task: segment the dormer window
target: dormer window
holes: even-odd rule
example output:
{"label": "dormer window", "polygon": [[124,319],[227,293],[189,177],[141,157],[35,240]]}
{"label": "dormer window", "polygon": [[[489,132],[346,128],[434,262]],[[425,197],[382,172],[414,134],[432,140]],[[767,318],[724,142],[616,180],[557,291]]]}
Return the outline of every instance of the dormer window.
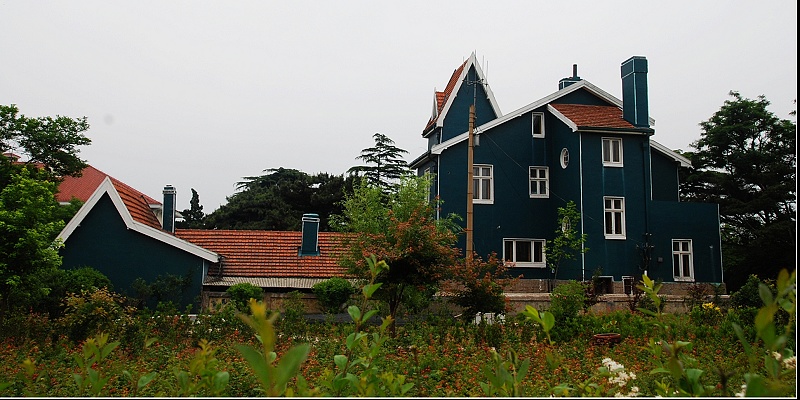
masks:
{"label": "dormer window", "polygon": [[537,138],[545,138],[544,121],[544,113],[532,113],[532,137]]}

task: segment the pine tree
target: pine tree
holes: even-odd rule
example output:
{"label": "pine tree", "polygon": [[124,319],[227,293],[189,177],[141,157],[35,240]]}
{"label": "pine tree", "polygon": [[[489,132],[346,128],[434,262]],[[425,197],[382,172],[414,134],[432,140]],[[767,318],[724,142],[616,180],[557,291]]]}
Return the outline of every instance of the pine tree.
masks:
{"label": "pine tree", "polygon": [[349,169],[347,173],[361,175],[362,174],[369,184],[380,188],[385,192],[389,192],[392,186],[396,184],[401,177],[408,176],[411,172],[407,163],[402,159],[402,155],[408,153],[406,150],[394,146],[394,141],[380,133],[375,133],[373,137],[375,141],[375,146],[361,150],[361,155],[355,158],[364,161],[366,165],[356,166]]}

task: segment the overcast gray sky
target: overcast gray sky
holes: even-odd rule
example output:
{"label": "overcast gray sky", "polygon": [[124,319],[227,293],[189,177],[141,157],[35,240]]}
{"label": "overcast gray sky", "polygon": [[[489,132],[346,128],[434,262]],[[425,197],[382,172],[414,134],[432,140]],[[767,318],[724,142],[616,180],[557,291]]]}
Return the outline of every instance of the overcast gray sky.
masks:
{"label": "overcast gray sky", "polygon": [[620,63],[633,55],[648,57],[650,114],[656,121],[656,140],[670,148],[687,150],[700,136],[699,124],[719,109],[732,89],[751,99],[763,94],[772,103],[771,111],[788,120],[797,96],[797,1],[748,1],[348,1],[0,1],[0,104],[17,104],[21,113],[29,117],[62,115],[89,118],[91,143],[80,155],[97,168],[160,200],[164,184],[177,187],[179,209],[188,208],[192,188],[196,188],[207,213],[224,204],[242,177],[260,175],[264,169],[286,167],[310,173],[342,174],[354,164],[361,150],[373,144],[372,134],[382,132],[408,151],[408,162],[426,150],[421,132],[431,113],[434,89],[442,90],[454,69],[475,51],[504,115],[556,91],[558,80],[571,75],[575,63],[580,76],[621,99]]}

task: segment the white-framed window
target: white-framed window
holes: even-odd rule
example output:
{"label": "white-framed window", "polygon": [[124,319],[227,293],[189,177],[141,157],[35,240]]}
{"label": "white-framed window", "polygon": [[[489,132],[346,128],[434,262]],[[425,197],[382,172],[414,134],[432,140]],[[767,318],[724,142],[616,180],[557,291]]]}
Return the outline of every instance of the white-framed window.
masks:
{"label": "white-framed window", "polygon": [[674,279],[677,281],[694,281],[693,268],[692,239],[672,239],[672,246],[673,270]]}
{"label": "white-framed window", "polygon": [[478,203],[489,204],[493,203],[493,165],[473,165],[473,202]]}
{"label": "white-framed window", "polygon": [[544,119],[544,113],[532,113],[532,136],[535,138],[545,138]]}
{"label": "white-framed window", "polygon": [[545,253],[545,239],[504,239],[504,245],[503,258],[506,263],[512,263],[517,267],[530,267],[543,268],[546,266]]}
{"label": "white-framed window", "polygon": [[567,148],[563,148],[561,152],[560,159],[560,164],[562,168],[562,169],[566,169],[569,163],[569,152]]}
{"label": "white-framed window", "polygon": [[548,189],[549,185],[549,174],[548,167],[537,167],[531,166],[529,169],[529,193],[531,198],[549,198],[549,193]]}
{"label": "white-framed window", "polygon": [[604,217],[605,239],[625,239],[625,221],[624,198],[620,197],[604,197]]}
{"label": "white-framed window", "polygon": [[610,138],[602,138],[602,157],[604,166],[621,167],[623,166],[623,159],[622,138]]}

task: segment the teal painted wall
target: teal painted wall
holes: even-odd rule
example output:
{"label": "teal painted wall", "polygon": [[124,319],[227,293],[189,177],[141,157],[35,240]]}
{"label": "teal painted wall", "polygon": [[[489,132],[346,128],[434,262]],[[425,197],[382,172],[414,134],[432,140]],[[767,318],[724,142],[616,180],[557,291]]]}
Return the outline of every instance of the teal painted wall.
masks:
{"label": "teal painted wall", "polygon": [[190,304],[194,305],[193,310],[199,310],[198,298],[202,287],[201,282],[205,260],[132,230],[128,230],[107,193],[98,202],[68,239],[61,251],[64,268],[93,267],[109,277],[114,285],[115,291],[130,295],[134,295],[131,285],[137,277],[151,283],[160,275],[170,274],[180,276],[191,275],[191,284],[177,300],[182,308]]}
{"label": "teal painted wall", "polygon": [[679,177],[678,172],[679,164],[672,159],[657,151],[651,150],[652,167],[653,189],[652,196],[653,200],[664,201],[679,201]]}
{"label": "teal painted wall", "polygon": [[[575,260],[562,262],[557,279],[589,279],[595,270],[602,269],[602,275],[611,276],[618,281],[624,276],[640,276],[644,270],[666,282],[673,282],[671,244],[672,239],[693,239],[696,281],[720,283],[722,270],[719,254],[719,225],[717,205],[678,203],[678,163],[649,147],[649,136],[643,134],[574,132],[542,107],[532,111],[545,113],[545,138],[534,138],[531,134],[531,112],[509,120],[480,134],[480,145],[474,149],[474,164],[492,164],[494,180],[494,204],[474,204],[474,249],[484,259],[492,252],[502,255],[504,238],[553,239],[557,226],[557,209],[574,200],[582,214],[581,228],[587,237],[588,252]],[[424,166],[438,167],[438,193],[443,201],[441,215],[455,213],[466,219],[467,167],[467,142],[463,141],[447,149]],[[606,239],[604,233],[604,196],[625,197],[625,240]],[[529,198],[529,166],[549,166],[550,198]],[[623,168],[604,167],[602,163],[602,137],[621,137],[623,145]],[[609,105],[604,101],[582,89],[559,99],[559,103]],[[527,278],[553,278],[549,268],[512,268],[510,273]],[[570,161],[566,169],[560,166],[560,154],[565,147],[569,151]],[[652,245],[651,262],[645,265],[642,249]],[[458,245],[462,250],[466,247],[463,234]],[[453,130],[462,133],[467,129],[464,124]],[[445,121],[445,131],[452,120],[449,114]]]}
{"label": "teal painted wall", "polygon": [[[475,127],[479,126],[497,118],[482,84],[475,85],[464,82],[457,92],[451,93],[451,96],[455,96],[453,103],[444,120],[440,141],[441,143],[468,131],[469,127],[469,108],[475,101],[476,111],[476,120]],[[467,76],[468,81],[474,81],[478,78],[474,68],[469,69]]]}

